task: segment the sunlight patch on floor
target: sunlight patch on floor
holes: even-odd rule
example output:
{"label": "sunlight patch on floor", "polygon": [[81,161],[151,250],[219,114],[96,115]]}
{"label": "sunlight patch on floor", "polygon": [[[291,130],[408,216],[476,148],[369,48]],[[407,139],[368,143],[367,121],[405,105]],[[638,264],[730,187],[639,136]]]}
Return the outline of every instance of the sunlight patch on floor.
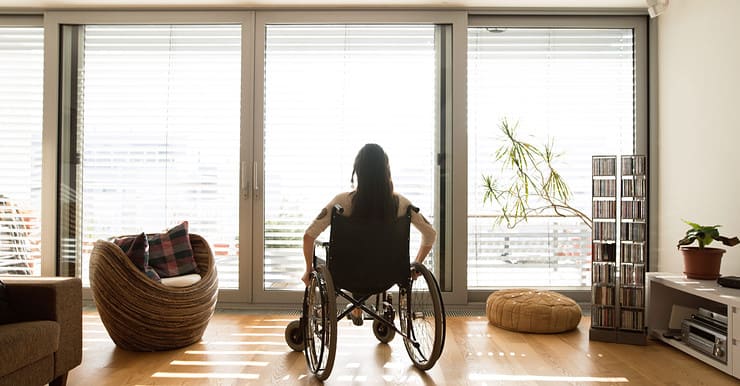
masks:
{"label": "sunlight patch on floor", "polygon": [[198,379],[250,379],[252,380],[259,379],[259,374],[243,373],[218,373],[214,372],[196,373],[188,373],[166,372],[157,372],[152,375],[153,378],[175,378]]}
{"label": "sunlight patch on floor", "polygon": [[194,355],[272,355],[279,356],[293,351],[255,351],[233,350],[189,350],[184,352],[185,354]]}
{"label": "sunlight patch on floor", "polygon": [[366,382],[368,378],[367,376],[360,376],[345,375],[341,376],[336,377],[342,382]]}
{"label": "sunlight patch on floor", "polygon": [[240,341],[236,342],[232,341],[203,341],[203,344],[210,345],[254,345],[277,346],[287,346],[284,341],[280,342],[268,341]]}
{"label": "sunlight patch on floor", "polygon": [[176,360],[170,361],[170,365],[195,366],[248,366],[265,367],[269,365],[269,362],[243,361],[194,361]]}
{"label": "sunlight patch on floor", "polygon": [[85,328],[84,331],[85,334],[107,334],[107,331],[105,330],[94,330]]}
{"label": "sunlight patch on floor", "polygon": [[383,375],[382,378],[385,382],[400,384],[417,383],[422,382],[422,378],[417,375],[410,375],[412,376],[404,375]]}
{"label": "sunlight patch on floor", "polygon": [[580,376],[549,376],[527,375],[488,374],[472,374],[467,377],[471,381],[493,381],[516,382],[556,382],[561,383],[565,382],[569,383],[584,382],[622,383],[629,383],[628,379],[624,377],[602,377]]}
{"label": "sunlight patch on floor", "polygon": [[231,336],[248,337],[264,336],[267,337],[283,337],[285,333],[232,333]]}

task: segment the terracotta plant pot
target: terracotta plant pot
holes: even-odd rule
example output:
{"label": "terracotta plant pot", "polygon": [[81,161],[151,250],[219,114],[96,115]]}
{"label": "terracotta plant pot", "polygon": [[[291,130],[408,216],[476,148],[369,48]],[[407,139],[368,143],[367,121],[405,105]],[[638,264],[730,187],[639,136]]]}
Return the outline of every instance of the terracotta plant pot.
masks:
{"label": "terracotta plant pot", "polygon": [[684,267],[687,278],[703,280],[715,280],[720,277],[721,258],[725,251],[724,249],[707,247],[703,248],[693,247],[685,247],[680,247],[684,260]]}

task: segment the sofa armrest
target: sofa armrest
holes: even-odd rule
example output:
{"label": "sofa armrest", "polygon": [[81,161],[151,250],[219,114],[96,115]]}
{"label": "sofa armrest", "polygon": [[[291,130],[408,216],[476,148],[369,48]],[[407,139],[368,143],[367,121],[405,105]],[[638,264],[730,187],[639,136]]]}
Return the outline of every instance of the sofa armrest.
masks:
{"label": "sofa armrest", "polygon": [[56,321],[60,326],[60,334],[59,347],[55,355],[54,366],[54,378],[63,375],[81,363],[82,357],[82,297],[81,280],[77,278],[40,278],[10,278],[6,277],[2,279],[6,286],[8,300],[16,318],[22,321],[45,320]]}

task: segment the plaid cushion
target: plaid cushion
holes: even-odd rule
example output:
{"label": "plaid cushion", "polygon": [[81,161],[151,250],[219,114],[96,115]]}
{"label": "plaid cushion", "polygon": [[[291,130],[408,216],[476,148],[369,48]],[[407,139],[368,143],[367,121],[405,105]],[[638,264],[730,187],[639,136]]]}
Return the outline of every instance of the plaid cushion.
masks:
{"label": "plaid cushion", "polygon": [[172,228],[165,233],[150,235],[148,239],[149,245],[149,264],[156,272],[161,277],[172,277],[192,273],[199,273],[198,267],[194,257],[188,233],[188,224],[186,221]]}
{"label": "plaid cushion", "polygon": [[119,238],[115,239],[114,243],[119,246],[132,262],[136,266],[151,279],[157,281],[161,281],[159,275],[149,266],[149,244],[146,236],[143,232],[136,236]]}
{"label": "plaid cushion", "polygon": [[136,236],[121,237],[114,240],[114,243],[119,246],[124,253],[129,257],[133,264],[143,271],[147,263],[148,257],[148,242],[145,234],[142,233]]}

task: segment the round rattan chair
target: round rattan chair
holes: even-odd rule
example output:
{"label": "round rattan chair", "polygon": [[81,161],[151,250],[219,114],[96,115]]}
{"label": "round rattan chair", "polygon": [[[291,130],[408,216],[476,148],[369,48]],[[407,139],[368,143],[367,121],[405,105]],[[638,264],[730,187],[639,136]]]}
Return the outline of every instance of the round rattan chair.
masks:
{"label": "round rattan chair", "polygon": [[200,270],[201,280],[189,286],[183,287],[168,287],[149,278],[137,268],[120,248],[112,242],[100,240],[95,243],[90,259],[90,284],[97,309],[101,319],[111,338],[118,347],[134,351],[159,351],[175,349],[190,345],[200,340],[214,312],[217,298],[217,275],[213,254],[209,245],[203,238],[195,234],[189,234],[195,259]]}

